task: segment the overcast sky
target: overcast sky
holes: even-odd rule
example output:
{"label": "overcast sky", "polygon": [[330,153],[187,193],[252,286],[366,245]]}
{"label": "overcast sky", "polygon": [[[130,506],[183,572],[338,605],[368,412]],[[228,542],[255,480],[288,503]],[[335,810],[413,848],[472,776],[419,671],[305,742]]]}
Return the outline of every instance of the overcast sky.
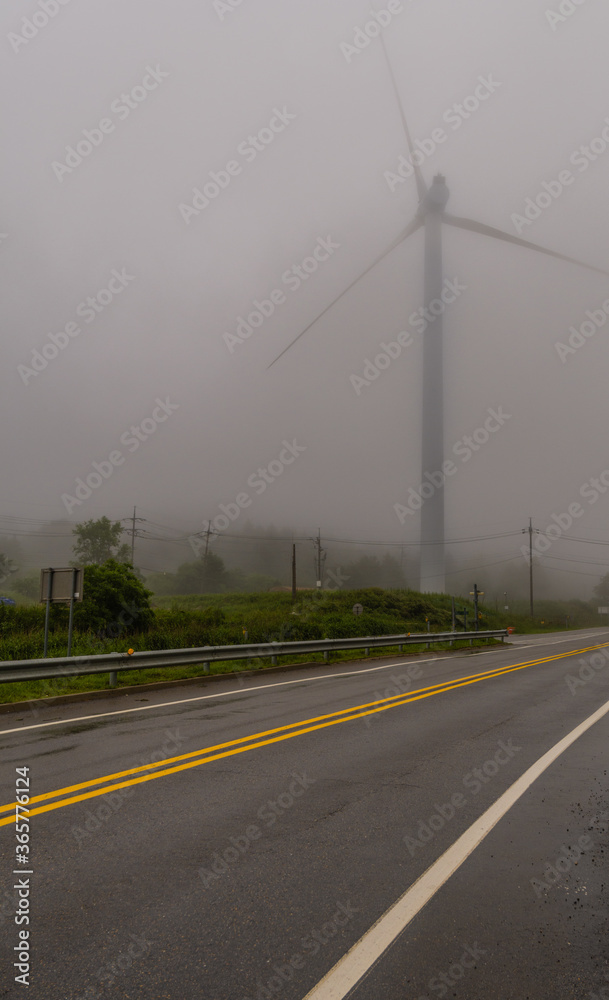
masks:
{"label": "overcast sky", "polygon": [[[609,270],[609,113],[606,46],[609,8],[599,0],[574,5],[540,0],[373,0],[379,20],[371,21],[371,0],[71,0],[4,0],[0,16],[4,105],[0,274],[3,285],[2,446],[1,515],[38,519],[126,518],[135,504],[159,523],[194,531],[241,495],[244,506],[233,528],[248,520],[347,537],[412,542],[418,538],[418,514],[400,523],[394,508],[420,486],[422,336],[411,320],[423,300],[423,235],[419,232],[390,254],[269,369],[273,359],[397,238],[418,209],[415,183],[395,176],[408,148],[383,48],[380,29],[427,181],[443,172],[452,195],[447,209]],[[490,409],[510,415],[469,460],[460,459],[446,492],[447,538],[458,539],[520,530],[531,515],[540,530],[578,501],[583,509],[569,534],[609,542],[609,495],[581,496],[586,483],[609,467],[609,319],[609,277],[471,233],[444,229],[444,275],[462,289],[445,313],[446,457],[460,440],[483,426]],[[546,565],[570,571],[570,589],[588,591],[608,549],[557,540]],[[373,382],[362,386],[364,366],[404,330],[412,339]],[[522,540],[516,537],[484,546],[482,561],[517,556]],[[587,310],[598,320],[568,353],[556,348],[587,320]],[[264,489],[253,484],[272,462]]]}

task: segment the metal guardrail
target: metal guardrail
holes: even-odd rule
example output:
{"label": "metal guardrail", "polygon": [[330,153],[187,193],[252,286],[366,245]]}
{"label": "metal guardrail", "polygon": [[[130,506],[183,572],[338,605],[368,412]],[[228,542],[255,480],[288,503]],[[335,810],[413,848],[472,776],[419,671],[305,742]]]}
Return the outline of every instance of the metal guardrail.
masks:
{"label": "metal guardrail", "polygon": [[111,687],[116,683],[116,672],[124,670],[138,670],[203,663],[204,673],[209,673],[210,663],[214,662],[271,657],[272,664],[276,665],[278,656],[323,652],[326,660],[331,651],[355,649],[364,649],[368,656],[370,649],[397,646],[402,653],[404,645],[415,645],[450,642],[488,638],[505,638],[508,634],[507,630],[431,633],[300,641],[302,642],[276,642],[249,645],[209,646],[171,650],[140,651],[132,654],[115,652],[101,655],[6,661],[0,662],[0,683],[86,675],[109,672]]}

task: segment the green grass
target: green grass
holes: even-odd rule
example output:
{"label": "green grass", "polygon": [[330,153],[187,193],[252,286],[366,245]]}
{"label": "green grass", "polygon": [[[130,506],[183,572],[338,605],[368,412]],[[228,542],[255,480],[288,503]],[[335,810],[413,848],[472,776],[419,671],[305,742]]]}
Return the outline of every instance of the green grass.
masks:
{"label": "green grass", "polygon": [[[77,677],[4,684],[0,685],[0,704],[19,702],[34,702],[40,699],[52,699],[61,695],[109,689],[109,673],[104,673]],[[119,671],[117,677],[117,688],[166,681],[204,677],[203,663],[186,667],[155,668],[144,670]],[[210,675],[264,672],[271,666],[270,656],[249,661],[245,659],[212,663],[210,667]],[[328,663],[332,664],[365,659],[364,650],[330,651]],[[325,662],[321,653],[298,655],[286,655],[278,658],[278,665],[317,662],[321,664]],[[398,646],[371,650],[370,659],[400,655]],[[406,652],[412,655],[429,651],[425,644],[414,644],[407,647]],[[473,640],[472,648],[501,643],[492,640]],[[433,651],[446,651],[451,648],[449,643],[434,643]],[[471,648],[468,639],[455,643],[455,648]]]}
{"label": "green grass", "polygon": [[[448,595],[372,588],[353,591],[300,592],[294,606],[289,593],[247,593],[155,598],[155,623],[147,633],[134,635],[124,632],[113,639],[98,640],[92,633],[74,632],[72,655],[149,650],[161,650],[232,644],[348,637],[424,633],[428,622],[432,632],[451,630],[451,599]],[[581,601],[537,603],[535,621],[531,621],[524,602],[511,606],[509,613],[480,605],[480,628],[492,630],[512,626],[520,633],[566,630],[567,614],[570,628],[582,628],[600,624],[597,612]],[[41,605],[27,606],[22,600],[19,608],[0,608],[0,660],[33,659],[42,657],[44,609]],[[74,678],[0,685],[0,703],[33,700],[62,694],[108,688],[107,673]],[[118,686],[202,676],[202,665],[118,672]],[[64,614],[54,614],[49,640],[49,656],[54,657],[66,655],[67,637]],[[211,673],[265,670],[271,659],[212,664]],[[363,658],[363,651],[343,651],[331,653],[332,663]],[[322,653],[282,657],[279,662],[323,661]],[[398,654],[396,647],[372,652],[372,656]],[[356,618],[351,611],[354,603],[362,603],[365,612]],[[468,629],[473,628],[473,605],[467,601]],[[425,650],[424,644],[406,649],[413,653]],[[448,644],[434,644],[434,649],[448,649]],[[465,603],[459,598],[456,605],[460,610]]]}

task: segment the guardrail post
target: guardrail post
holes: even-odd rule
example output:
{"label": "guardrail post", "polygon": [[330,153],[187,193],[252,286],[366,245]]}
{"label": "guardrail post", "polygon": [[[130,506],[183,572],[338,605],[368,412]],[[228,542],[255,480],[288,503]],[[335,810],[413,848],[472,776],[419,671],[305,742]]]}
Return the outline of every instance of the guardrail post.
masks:
{"label": "guardrail post", "polygon": [[[364,650],[368,658],[372,650],[399,646],[401,653],[410,642],[431,647],[435,642],[456,645],[461,638],[473,645],[474,632],[427,634],[368,637],[354,637],[341,640],[314,640],[310,642],[282,643],[277,642],[245,647],[250,659],[273,657],[274,666],[280,656],[285,656],[294,651],[295,655],[322,652],[327,663],[331,650]],[[243,647],[225,646],[214,647],[206,646],[175,651],[170,657],[162,651],[149,651],[143,662],[134,656],[135,664],[130,663],[128,669],[143,670],[149,667],[178,666],[183,663],[203,664],[203,672],[209,675],[212,662],[220,661],[225,654],[228,659],[243,659]],[[126,668],[126,657],[119,653],[92,655],[83,663],[76,663],[77,657],[62,657],[55,660],[47,658],[43,671],[42,677],[70,675],[81,676],[90,673],[109,673],[109,687],[117,687],[118,664]],[[0,683],[30,679],[29,674],[37,675],[41,668],[40,659],[0,662]],[[476,638],[501,638],[503,644],[509,635],[505,630],[481,630]]]}
{"label": "guardrail post", "polygon": [[272,655],[271,658],[271,664],[272,666],[276,666],[277,664],[277,657],[276,655]]}

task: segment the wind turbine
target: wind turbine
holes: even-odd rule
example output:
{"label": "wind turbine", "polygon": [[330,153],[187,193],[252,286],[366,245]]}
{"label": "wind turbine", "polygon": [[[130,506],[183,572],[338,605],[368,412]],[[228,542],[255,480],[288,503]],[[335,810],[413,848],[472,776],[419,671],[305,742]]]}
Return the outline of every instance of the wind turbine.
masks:
{"label": "wind turbine", "polygon": [[[395,249],[419,229],[424,229],[424,301],[426,306],[441,298],[443,287],[442,246],[442,228],[446,225],[503,241],[609,276],[608,272],[473,220],[453,216],[445,211],[450,195],[443,175],[436,175],[430,188],[425,182],[414,149],[397,85],[384,43],[381,37],[393,87],[400,112],[417,188],[419,203],[415,217],[405,231],[350,284],[282,351],[268,367],[272,367],[302,336],[364,277]],[[422,462],[421,482],[425,482],[425,473],[436,473],[442,470],[444,461],[444,440],[443,319],[440,313],[424,333],[423,368]],[[420,532],[420,591],[425,592],[445,592],[444,488],[439,488],[422,504]]]}

